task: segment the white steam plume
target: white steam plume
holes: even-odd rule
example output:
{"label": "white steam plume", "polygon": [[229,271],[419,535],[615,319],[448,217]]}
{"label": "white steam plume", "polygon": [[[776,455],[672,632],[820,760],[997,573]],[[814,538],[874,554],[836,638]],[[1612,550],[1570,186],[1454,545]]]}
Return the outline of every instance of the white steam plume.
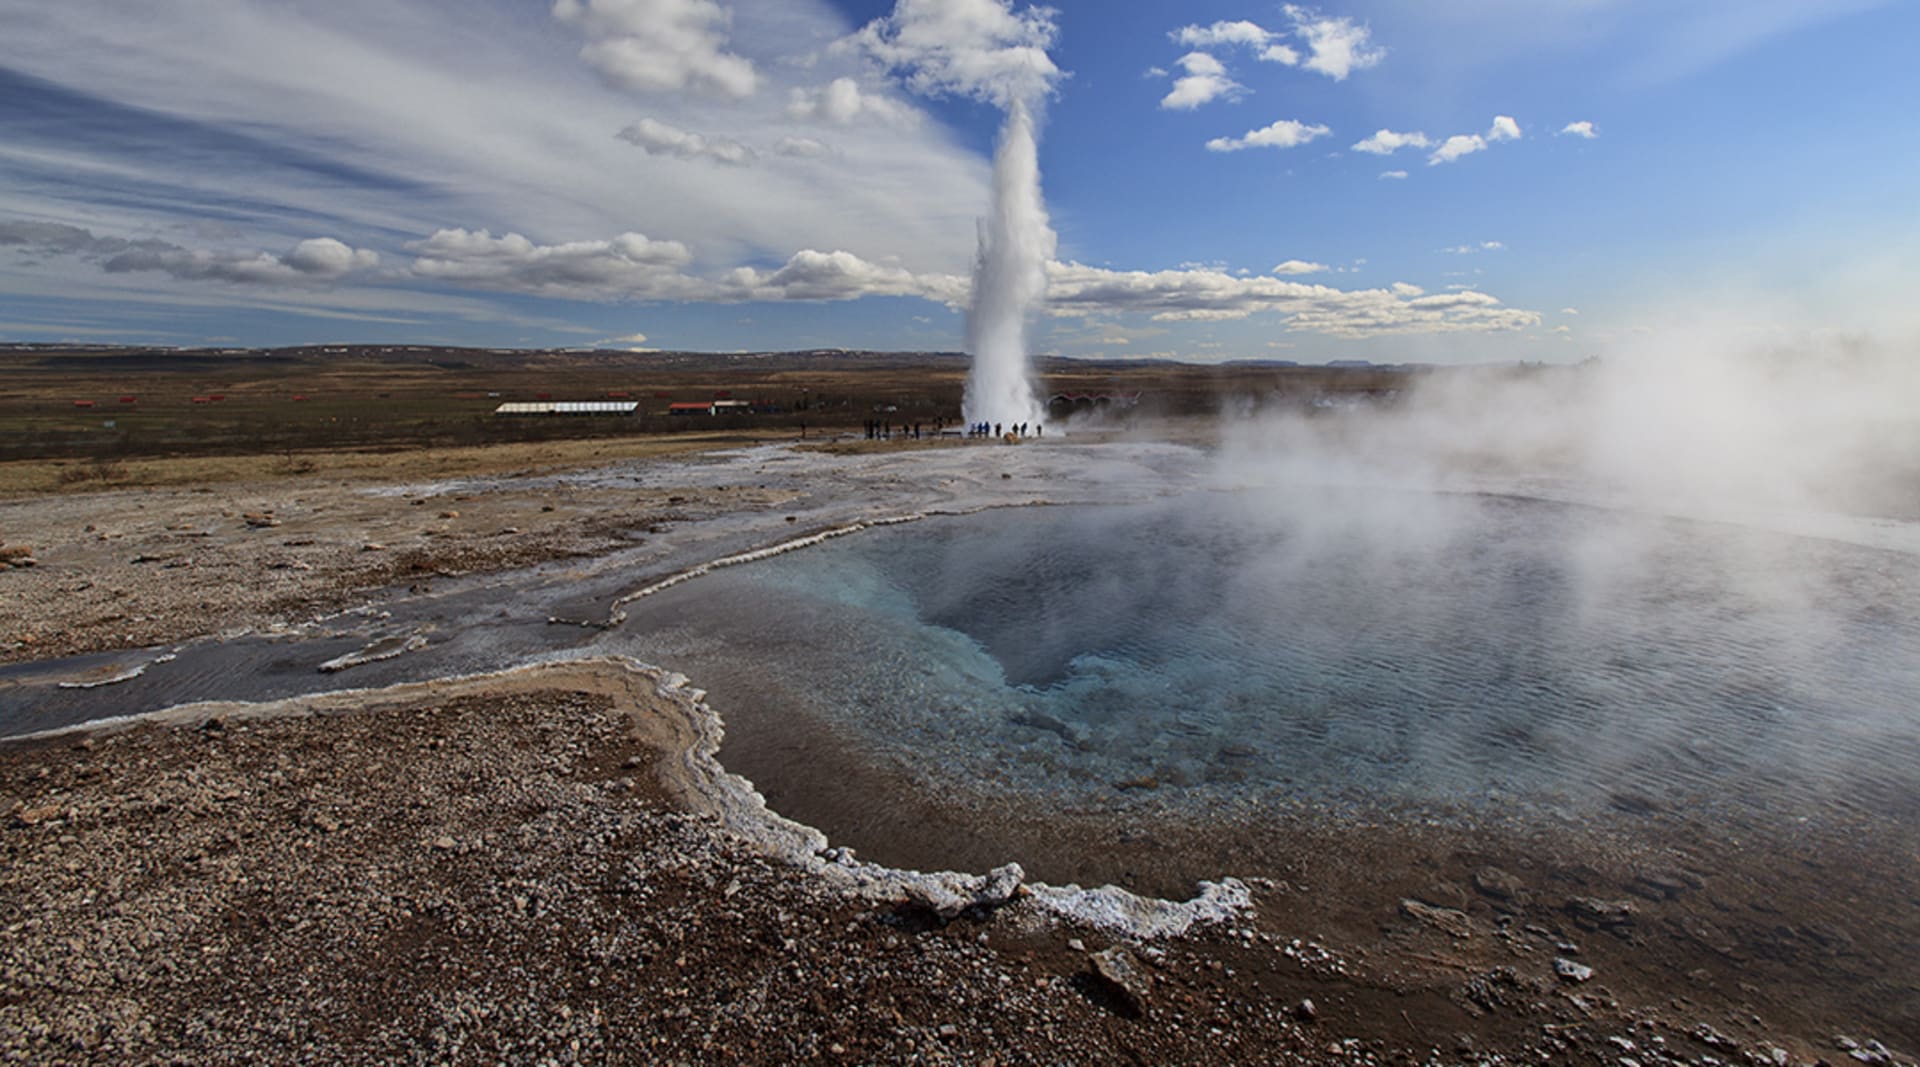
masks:
{"label": "white steam plume", "polygon": [[963,406],[966,421],[1005,424],[1040,423],[1044,412],[1034,392],[1026,334],[1028,325],[1045,297],[1047,265],[1056,249],[1041,194],[1034,117],[1025,101],[1012,101],[995,159],[992,211],[982,223],[968,326],[972,361]]}
{"label": "white steam plume", "polygon": [[969,423],[1038,424],[1045,413],[1034,392],[1025,331],[1044,299],[1047,266],[1056,245],[1041,198],[1037,152],[1037,109],[1061,73],[1047,54],[1056,32],[1052,9],[1031,7],[1015,12],[1007,0],[897,0],[893,13],[868,24],[850,41],[885,66],[906,71],[909,88],[928,95],[964,94],[1005,108],[1006,118],[996,154],[992,204],[982,226],[967,333],[974,356],[962,408]]}

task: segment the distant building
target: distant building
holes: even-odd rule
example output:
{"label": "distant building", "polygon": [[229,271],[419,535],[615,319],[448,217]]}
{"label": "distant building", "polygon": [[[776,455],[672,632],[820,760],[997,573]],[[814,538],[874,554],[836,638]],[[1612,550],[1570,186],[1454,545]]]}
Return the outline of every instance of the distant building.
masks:
{"label": "distant building", "polygon": [[498,405],[493,413],[497,416],[603,415],[633,415],[637,413],[638,401],[535,401],[531,402],[509,402]]}
{"label": "distant building", "polygon": [[675,416],[710,415],[715,414],[715,405],[711,402],[677,402],[669,404],[668,415]]}

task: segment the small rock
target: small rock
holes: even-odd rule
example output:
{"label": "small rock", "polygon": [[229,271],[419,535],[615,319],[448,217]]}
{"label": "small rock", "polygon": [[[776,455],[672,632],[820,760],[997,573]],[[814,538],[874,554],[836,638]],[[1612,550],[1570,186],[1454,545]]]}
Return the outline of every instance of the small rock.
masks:
{"label": "small rock", "polygon": [[1566,902],[1563,909],[1577,922],[1592,927],[1618,927],[1632,923],[1635,908],[1630,901],[1607,901],[1589,897],[1571,897]]}
{"label": "small rock", "polygon": [[1072,938],[1067,941],[1067,948],[1075,952],[1085,952],[1086,948],[1085,944],[1080,938]]}
{"label": "small rock", "polygon": [[1317,1007],[1310,998],[1304,998],[1294,1007],[1294,1013],[1296,1017],[1305,1022],[1312,1022],[1317,1020],[1318,1014]]}
{"label": "small rock", "polygon": [[1577,984],[1586,982],[1593,977],[1594,972],[1592,967],[1561,957],[1554,959],[1553,967],[1557,976],[1570,983]]}
{"label": "small rock", "polygon": [[1400,903],[1400,910],[1407,916],[1456,938],[1465,939],[1471,936],[1472,929],[1470,920],[1464,912],[1454,909],[1433,906],[1411,898],[1405,898]]}
{"label": "small rock", "polygon": [[457,510],[446,510],[439,513],[439,518],[444,519],[456,519],[460,517],[460,512]]}
{"label": "small rock", "polygon": [[1093,954],[1090,959],[1093,974],[1108,990],[1114,994],[1135,1014],[1144,1014],[1152,987],[1152,980],[1133,956],[1125,948],[1116,945]]}
{"label": "small rock", "polygon": [[1877,1040],[1869,1040],[1863,1044],[1848,1051],[1850,1058],[1871,1067],[1892,1067],[1898,1063],[1890,1050]]}
{"label": "small rock", "polygon": [[62,810],[57,804],[43,807],[22,809],[15,813],[15,817],[22,825],[33,826],[59,818]]}
{"label": "small rock", "polygon": [[1523,890],[1523,884],[1515,876],[1497,867],[1483,866],[1475,871],[1472,877],[1472,882],[1475,889],[1484,895],[1499,900],[1510,900],[1520,895]]}
{"label": "small rock", "polygon": [[1690,1031],[1690,1035],[1699,1041],[1711,1047],[1725,1051],[1735,1050],[1739,1047],[1738,1042],[1718,1031],[1707,1023],[1702,1022],[1698,1024]]}
{"label": "small rock", "polygon": [[364,543],[361,550],[364,552],[384,551],[386,547],[383,543],[371,541]]}
{"label": "small rock", "polygon": [[441,851],[450,851],[456,848],[457,842],[450,836],[443,835],[432,841],[432,848]]}

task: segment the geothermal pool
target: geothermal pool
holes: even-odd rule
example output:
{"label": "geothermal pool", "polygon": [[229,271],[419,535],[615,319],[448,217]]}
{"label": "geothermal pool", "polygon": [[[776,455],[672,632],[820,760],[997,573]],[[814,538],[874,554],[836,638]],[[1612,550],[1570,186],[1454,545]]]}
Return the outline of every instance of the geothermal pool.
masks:
{"label": "geothermal pool", "polygon": [[[649,656],[696,678],[729,725],[722,760],[763,787],[778,808],[881,860],[910,828],[888,822],[872,773],[926,797],[992,796],[1029,812],[1243,824],[1291,810],[1549,825],[1677,810],[1796,827],[1861,816],[1899,818],[1920,809],[1920,626],[1910,609],[1920,591],[1920,556],[1826,539],[1515,497],[1378,490],[1192,492],[1148,505],[1014,508],[883,529],[713,574],[635,603],[627,629]],[[1055,877],[1081,876],[1065,851],[1013,857]],[[1206,876],[1220,853],[1209,852],[1188,874]]]}

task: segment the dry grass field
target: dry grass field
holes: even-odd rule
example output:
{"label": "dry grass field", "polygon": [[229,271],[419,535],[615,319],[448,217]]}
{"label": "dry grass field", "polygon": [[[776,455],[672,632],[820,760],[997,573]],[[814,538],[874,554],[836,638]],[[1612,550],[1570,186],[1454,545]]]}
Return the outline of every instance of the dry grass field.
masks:
{"label": "dry grass field", "polygon": [[[136,484],[198,484],[325,470],[346,476],[405,477],[420,460],[382,456],[432,447],[437,474],[451,462],[476,472],[592,462],[606,456],[712,447],[732,441],[860,429],[868,418],[904,425],[958,422],[968,361],[962,354],[825,352],[722,354],[478,350],[414,347],[340,347],[263,350],[213,350],[0,346],[0,493]],[[1408,375],[1392,369],[1265,366],[1204,367],[1170,363],[1044,360],[1039,371],[1043,392],[1140,397],[1140,410],[1169,415],[1208,415],[1229,400],[1397,390]],[[501,417],[493,411],[506,401],[637,401],[638,412],[626,416]],[[669,403],[746,400],[754,413],[724,416],[672,416]]]}

